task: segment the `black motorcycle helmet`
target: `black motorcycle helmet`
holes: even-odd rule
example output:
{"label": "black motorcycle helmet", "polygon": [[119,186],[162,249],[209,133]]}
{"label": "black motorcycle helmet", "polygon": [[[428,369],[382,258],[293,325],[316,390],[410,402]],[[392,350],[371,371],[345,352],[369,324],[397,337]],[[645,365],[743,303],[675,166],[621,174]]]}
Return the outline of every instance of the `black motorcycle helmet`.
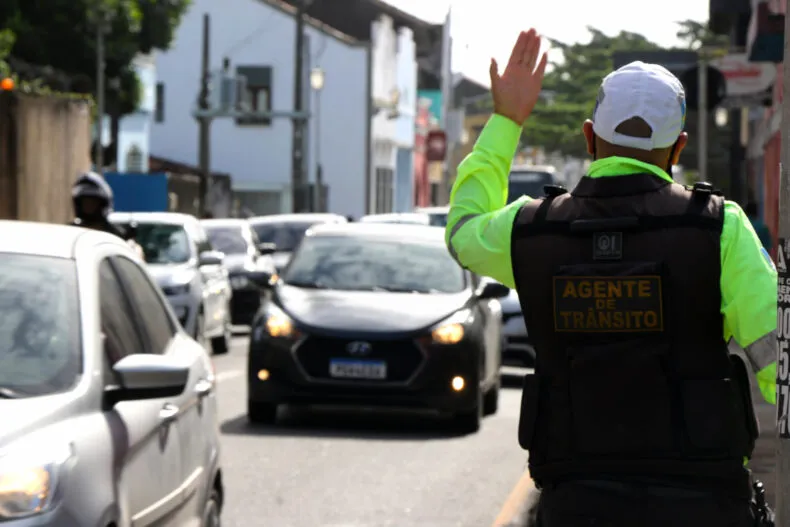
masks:
{"label": "black motorcycle helmet", "polygon": [[113,207],[113,195],[111,187],[107,183],[102,176],[94,172],[86,172],[79,176],[72,188],[72,198],[75,217],[83,221],[94,221],[107,218],[112,211]]}

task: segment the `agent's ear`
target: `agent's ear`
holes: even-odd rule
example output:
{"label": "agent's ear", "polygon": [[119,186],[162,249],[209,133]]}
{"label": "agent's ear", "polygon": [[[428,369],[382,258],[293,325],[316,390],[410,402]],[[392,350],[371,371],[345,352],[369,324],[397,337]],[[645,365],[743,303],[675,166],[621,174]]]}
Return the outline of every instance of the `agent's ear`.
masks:
{"label": "agent's ear", "polygon": [[591,156],[595,156],[595,134],[593,130],[593,122],[588,119],[583,124],[582,130],[587,144],[587,151]]}
{"label": "agent's ear", "polygon": [[683,150],[688,142],[688,135],[686,132],[682,132],[678,138],[676,145],[674,149],[673,154],[671,161],[671,165],[675,165],[679,164],[680,155]]}

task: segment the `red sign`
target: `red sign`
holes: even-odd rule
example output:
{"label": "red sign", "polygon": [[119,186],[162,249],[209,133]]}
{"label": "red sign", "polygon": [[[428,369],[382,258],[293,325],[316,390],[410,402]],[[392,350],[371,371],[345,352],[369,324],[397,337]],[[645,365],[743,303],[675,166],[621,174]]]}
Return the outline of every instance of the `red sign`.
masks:
{"label": "red sign", "polygon": [[447,145],[447,141],[445,132],[440,130],[434,130],[429,132],[426,141],[427,145],[426,154],[429,162],[444,161],[446,156]]}

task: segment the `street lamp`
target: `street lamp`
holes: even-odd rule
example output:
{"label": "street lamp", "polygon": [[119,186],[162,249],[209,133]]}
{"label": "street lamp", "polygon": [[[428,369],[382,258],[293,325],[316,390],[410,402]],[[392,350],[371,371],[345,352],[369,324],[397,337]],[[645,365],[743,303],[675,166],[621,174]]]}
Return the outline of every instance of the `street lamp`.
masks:
{"label": "street lamp", "polygon": [[321,99],[320,95],[325,83],[325,71],[319,66],[315,66],[310,73],[310,84],[315,93],[316,101],[315,124],[315,142],[316,168],[315,187],[313,203],[313,210],[319,212],[323,212],[324,205],[323,202],[323,188],[322,175],[321,154],[320,143],[321,145],[320,122],[321,108],[320,103]]}

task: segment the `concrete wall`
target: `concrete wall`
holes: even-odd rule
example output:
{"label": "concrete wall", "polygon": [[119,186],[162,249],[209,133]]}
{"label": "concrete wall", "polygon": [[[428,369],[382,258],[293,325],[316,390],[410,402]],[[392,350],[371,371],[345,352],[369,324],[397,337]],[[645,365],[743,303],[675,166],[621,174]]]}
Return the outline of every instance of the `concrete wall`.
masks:
{"label": "concrete wall", "polygon": [[90,169],[91,120],[90,107],[87,102],[56,97],[30,96],[5,92],[0,94],[0,218],[59,223],[65,223],[73,217],[70,189],[79,173]]}

